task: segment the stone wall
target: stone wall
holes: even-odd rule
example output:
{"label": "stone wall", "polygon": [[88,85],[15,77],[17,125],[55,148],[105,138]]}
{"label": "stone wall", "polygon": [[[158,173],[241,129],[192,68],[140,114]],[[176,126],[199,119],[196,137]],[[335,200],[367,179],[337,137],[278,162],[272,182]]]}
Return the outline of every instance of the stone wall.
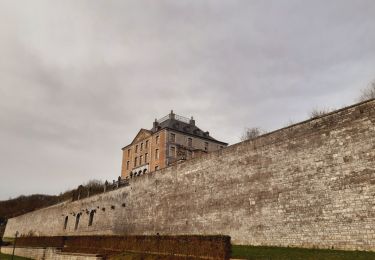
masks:
{"label": "stone wall", "polygon": [[[163,170],[131,179],[129,186],[78,201],[62,203],[8,220],[4,237],[12,237],[17,230],[22,234],[32,233],[38,235],[139,234],[221,234],[230,235],[234,244],[288,246],[370,250],[375,250],[375,99],[339,110],[322,117],[300,123],[265,135],[251,141],[243,142]],[[89,213],[95,209],[93,225],[88,227]],[[74,228],[76,215],[82,213],[77,231]],[[63,230],[65,215],[69,218],[67,229]]]}
{"label": "stone wall", "polygon": [[[58,250],[54,248],[35,248],[19,247],[15,247],[15,255],[32,259],[41,260],[99,260],[103,258],[98,256],[88,254],[81,254],[63,253]],[[1,253],[12,255],[13,251],[13,247],[1,247]]]}

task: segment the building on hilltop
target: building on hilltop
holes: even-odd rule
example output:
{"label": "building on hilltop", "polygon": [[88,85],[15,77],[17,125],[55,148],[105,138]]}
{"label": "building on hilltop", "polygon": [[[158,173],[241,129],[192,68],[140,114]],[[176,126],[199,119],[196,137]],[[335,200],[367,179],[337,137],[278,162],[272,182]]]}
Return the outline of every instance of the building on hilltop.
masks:
{"label": "building on hilltop", "polygon": [[217,140],[210,136],[208,132],[204,132],[195,125],[195,121],[192,116],[191,119],[174,114],[172,110],[168,115],[158,120],[156,118],[151,130],[141,129],[130,144],[122,148],[123,154],[121,177],[124,179],[150,172],[162,169],[178,162],[197,157],[202,154],[220,149],[227,146],[229,144]]}

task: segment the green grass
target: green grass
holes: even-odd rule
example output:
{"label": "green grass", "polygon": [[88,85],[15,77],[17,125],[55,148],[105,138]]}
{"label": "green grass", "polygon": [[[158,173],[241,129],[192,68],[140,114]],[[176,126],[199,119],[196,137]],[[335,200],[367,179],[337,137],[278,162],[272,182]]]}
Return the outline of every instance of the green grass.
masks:
{"label": "green grass", "polygon": [[111,260],[196,260],[196,258],[192,257],[184,257],[170,256],[164,255],[148,254],[132,253],[128,252],[124,252],[122,253],[110,256],[108,259]]}
{"label": "green grass", "polygon": [[[11,259],[11,255],[8,255],[0,253],[0,260],[9,260]],[[14,260],[28,260],[31,258],[18,257],[20,256],[14,256]]]}
{"label": "green grass", "polygon": [[[329,250],[319,249],[287,248],[283,247],[249,246],[232,245],[232,258],[255,260],[375,260],[375,252],[355,251]],[[168,259],[164,256],[148,255],[143,255],[128,253],[123,253],[116,256],[112,256],[110,260],[157,260]],[[0,253],[0,260],[10,260],[11,256]],[[29,258],[15,256],[13,260],[28,260]]]}
{"label": "green grass", "polygon": [[280,247],[252,246],[251,246],[232,245],[232,258],[255,260],[375,260],[375,252],[357,251],[351,251],[316,249],[288,248]]}

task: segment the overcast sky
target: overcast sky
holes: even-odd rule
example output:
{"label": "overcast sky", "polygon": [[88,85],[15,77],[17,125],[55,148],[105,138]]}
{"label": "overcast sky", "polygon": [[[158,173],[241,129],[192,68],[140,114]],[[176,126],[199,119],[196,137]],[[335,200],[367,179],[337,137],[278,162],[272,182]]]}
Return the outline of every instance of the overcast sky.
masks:
{"label": "overcast sky", "polygon": [[92,179],[112,180],[121,174],[121,148],[131,141],[140,128],[151,128],[154,118],[164,116],[172,109],[179,115],[195,117],[197,125],[215,138],[232,144],[238,142],[244,127],[257,126],[269,131],[284,127],[290,120],[297,122],[306,119],[312,108],[337,108],[355,103],[362,89],[375,79],[375,0],[270,1],[234,0],[211,1],[199,0],[143,1],[139,0],[97,1],[93,0],[33,1],[0,0],[0,201],[23,194],[41,193],[56,194]]}

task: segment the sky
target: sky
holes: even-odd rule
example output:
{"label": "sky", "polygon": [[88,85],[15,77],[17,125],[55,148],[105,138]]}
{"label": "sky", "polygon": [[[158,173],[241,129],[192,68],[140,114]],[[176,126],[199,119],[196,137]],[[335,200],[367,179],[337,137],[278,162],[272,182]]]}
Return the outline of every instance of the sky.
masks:
{"label": "sky", "polygon": [[266,131],[276,130],[294,122],[305,120],[312,109],[335,109],[356,103],[361,93],[375,78],[375,0],[274,0],[170,0],[129,0],[105,1],[89,0],[39,1],[0,0],[0,200],[36,193],[57,194],[92,179],[113,180],[121,174],[122,147],[130,143],[140,128],[151,128],[155,118],[161,118],[173,109],[175,113],[187,117],[194,116],[197,126],[217,139],[233,144],[238,142],[245,127],[259,127]]}

